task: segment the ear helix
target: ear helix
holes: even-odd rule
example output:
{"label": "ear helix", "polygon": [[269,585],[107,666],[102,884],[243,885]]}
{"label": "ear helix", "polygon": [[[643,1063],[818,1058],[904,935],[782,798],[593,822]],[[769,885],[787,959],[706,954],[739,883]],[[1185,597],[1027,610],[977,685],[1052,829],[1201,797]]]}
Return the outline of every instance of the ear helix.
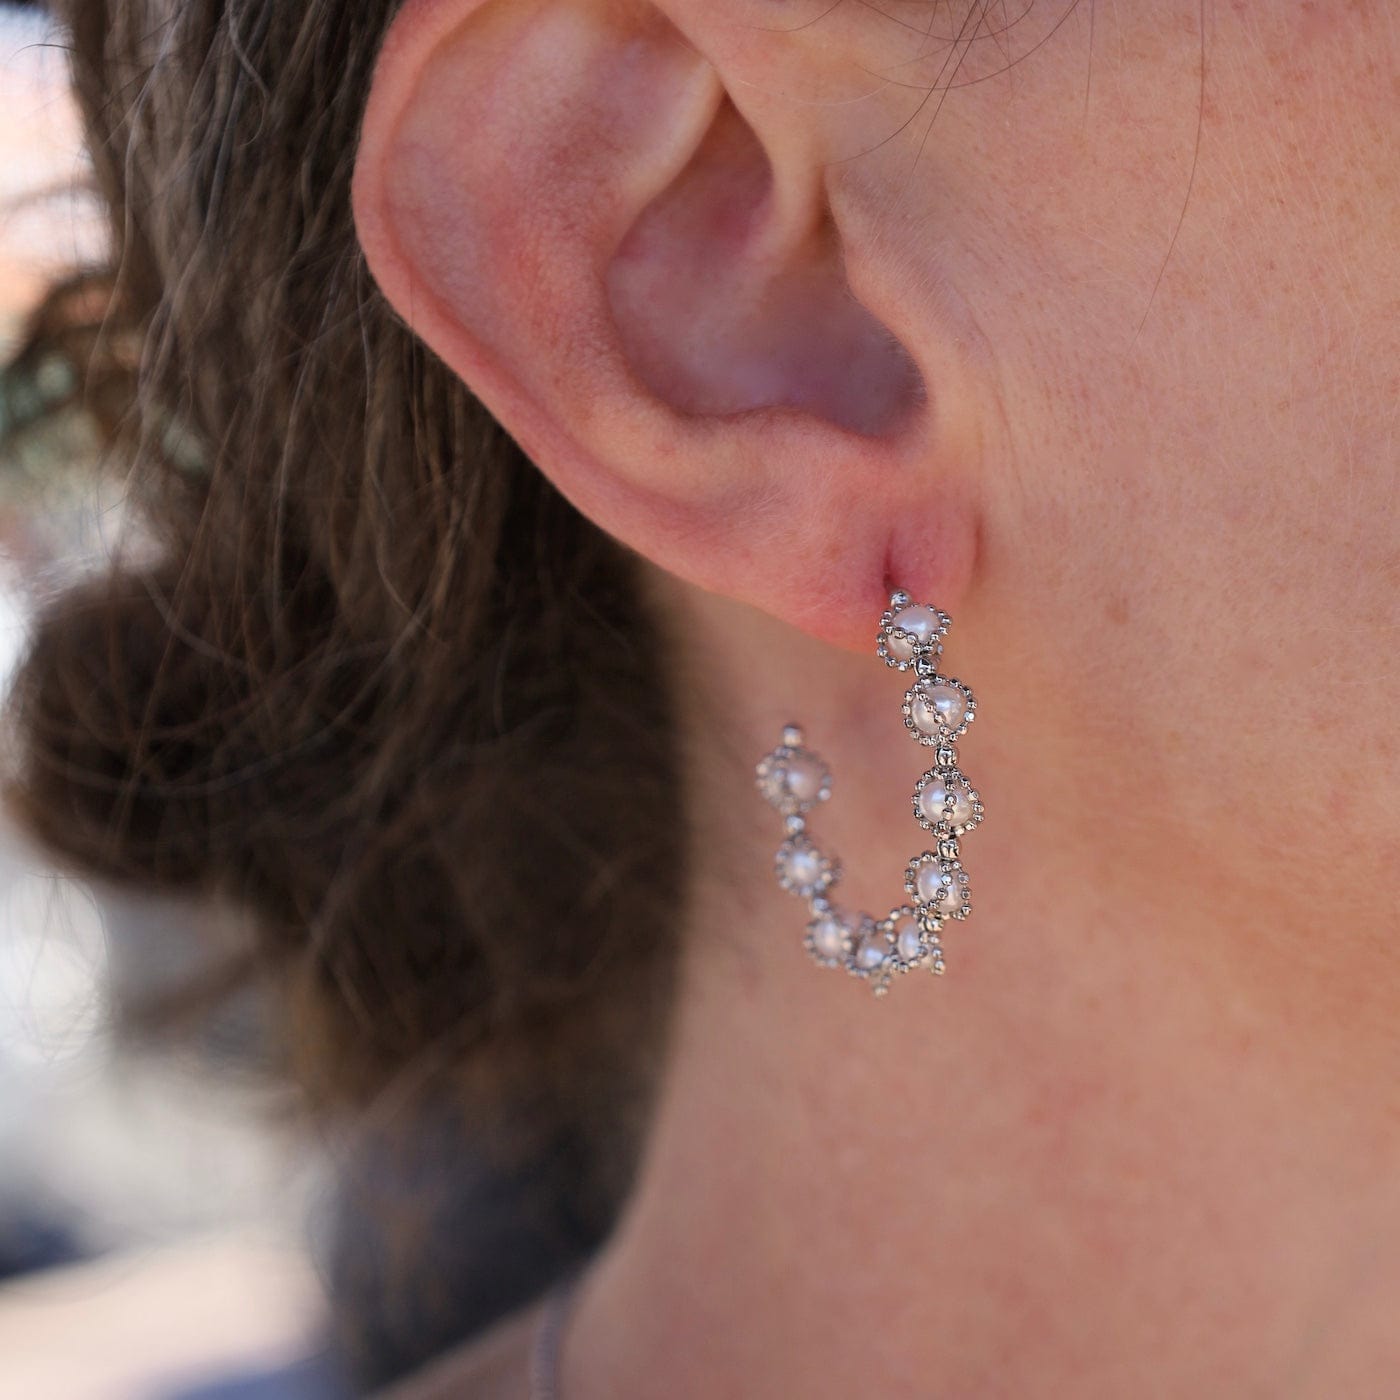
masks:
{"label": "ear helix", "polygon": [[912,801],[914,819],[935,838],[932,848],[912,857],[904,871],[906,901],[878,920],[867,913],[847,911],[831,900],[831,891],[841,878],[840,862],[817,847],[807,831],[807,812],[831,796],[832,774],[823,759],[808,747],[801,727],[786,725],[779,745],[756,765],[759,792],[785,817],[787,837],[775,855],[775,874],[782,887],[807,902],[810,915],[803,944],[818,965],[843,970],[867,982],[876,996],[885,994],[894,976],[923,967],[940,976],[946,969],[940,933],[949,919],[965,920],[971,912],[968,878],[960,859],[960,838],[982,821],[982,800],[960,769],[956,743],[976,717],[977,702],[969,686],[939,671],[943,640],[952,622],[948,615],[934,606],[914,603],[907,591],[895,590],[880,621],[875,651],[889,668],[914,674],[902,704],[903,723],[920,745],[934,749],[934,762],[915,783]]}

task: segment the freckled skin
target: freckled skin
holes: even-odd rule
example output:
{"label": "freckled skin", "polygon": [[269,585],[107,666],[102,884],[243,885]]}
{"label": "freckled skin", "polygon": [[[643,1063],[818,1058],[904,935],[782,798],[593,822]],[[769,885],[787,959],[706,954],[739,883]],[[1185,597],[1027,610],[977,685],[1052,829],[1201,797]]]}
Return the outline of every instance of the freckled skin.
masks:
{"label": "freckled skin", "polygon": [[[1356,1358],[1335,1319],[1393,1312],[1400,1277],[1358,1265],[1359,1242],[1394,1232],[1394,1029],[1400,984],[1392,953],[1400,860],[1400,574],[1400,458],[1395,408],[1400,362],[1400,23],[1384,4],[1208,4],[1203,94],[1199,0],[1102,0],[1090,6],[1036,5],[1003,37],[972,44],[944,102],[922,90],[947,74],[948,47],[854,5],[786,7],[783,23],[824,18],[769,44],[738,24],[729,57],[742,77],[820,126],[834,221],[845,238],[853,283],[900,307],[911,353],[930,364],[954,342],[957,373],[930,383],[949,438],[927,465],[932,516],[945,477],[974,492],[981,528],[974,586],[956,614],[948,648],[984,706],[965,753],[989,814],[967,847],[982,921],[977,937],[950,940],[982,997],[940,1015],[930,1060],[970,1086],[929,1132],[948,1184],[974,1178],[985,1216],[938,1215],[919,1276],[944,1284],[945,1340],[925,1362],[950,1393],[1135,1394],[1150,1373],[1163,1393],[1255,1393],[1340,1394],[1337,1378],[1393,1374],[1393,1353],[1374,1332]],[[847,815],[831,814],[851,869],[877,869],[907,837],[881,802],[903,768],[864,686],[812,661],[801,692],[812,734],[827,735]],[[763,633],[729,679],[756,714],[791,693],[796,666],[756,686],[776,639]],[[839,1273],[845,1314],[889,1317],[878,1267]],[[798,52],[818,34],[849,61],[803,84]],[[897,1159],[906,1122],[893,1107],[887,1137],[861,1139],[868,1166]],[[835,993],[806,1045],[815,1059],[838,1014]],[[1322,861],[1326,888],[1300,897],[1297,876]],[[922,1394],[914,1362],[884,1393]],[[743,20],[773,23],[773,6],[738,5]],[[961,6],[941,6],[934,33],[946,37]],[[873,717],[849,746],[847,710]],[[733,616],[714,623],[732,648]],[[874,1053],[865,1022],[851,1040]]]}
{"label": "freckled skin", "polygon": [[[1096,4],[1091,61],[1087,5],[1036,7],[1002,41],[976,43],[930,128],[926,111],[900,137],[837,169],[832,181],[837,211],[854,229],[881,218],[889,184],[899,182],[903,223],[883,225],[883,276],[918,293],[935,267],[985,348],[976,411],[996,431],[970,469],[985,508],[983,615],[967,628],[972,670],[1013,702],[1036,691],[1027,669],[1067,700],[1061,708],[1015,711],[1057,769],[1130,781],[1138,799],[1200,831],[1197,770],[1265,826],[1268,841],[1246,859],[1229,841],[1181,846],[1194,871],[1267,890],[1287,863],[1307,853],[1313,837],[1287,810],[1259,800],[1274,770],[1297,754],[1301,727],[1317,763],[1357,765],[1366,774],[1335,821],[1358,855],[1337,896],[1369,921],[1381,915],[1379,858],[1400,862],[1400,777],[1390,740],[1399,713],[1391,654],[1400,620],[1400,452],[1393,415],[1400,351],[1396,258],[1400,239],[1400,26],[1383,4],[1231,4],[1208,11],[1203,101],[1197,1]],[[1136,738],[1180,731],[1180,676],[1209,698],[1210,724],[1191,730],[1198,766],[1183,768],[1174,747],[1134,742],[1129,754],[1064,718],[1090,712],[1130,716]],[[943,69],[946,44],[910,65],[918,41],[890,30],[863,66],[925,84]],[[832,129],[841,152],[877,143],[880,122],[868,113],[858,134]],[[925,94],[906,89],[880,99],[908,116]]]}

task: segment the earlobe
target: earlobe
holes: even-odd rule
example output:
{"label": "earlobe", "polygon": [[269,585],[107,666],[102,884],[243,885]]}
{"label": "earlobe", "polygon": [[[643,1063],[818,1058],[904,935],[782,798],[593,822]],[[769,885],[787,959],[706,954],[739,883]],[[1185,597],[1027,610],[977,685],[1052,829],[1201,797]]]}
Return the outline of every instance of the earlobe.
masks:
{"label": "earlobe", "polygon": [[605,530],[680,578],[760,607],[835,644],[865,650],[870,612],[894,573],[954,606],[967,575],[974,532],[965,502],[946,490],[923,505],[933,416],[915,360],[847,287],[839,232],[825,203],[820,154],[801,129],[765,134],[744,117],[722,75],[663,5],[609,0],[408,0],[385,44],[367,108],[354,181],[355,216],[370,270],[399,314],[460,376],[566,496]]}

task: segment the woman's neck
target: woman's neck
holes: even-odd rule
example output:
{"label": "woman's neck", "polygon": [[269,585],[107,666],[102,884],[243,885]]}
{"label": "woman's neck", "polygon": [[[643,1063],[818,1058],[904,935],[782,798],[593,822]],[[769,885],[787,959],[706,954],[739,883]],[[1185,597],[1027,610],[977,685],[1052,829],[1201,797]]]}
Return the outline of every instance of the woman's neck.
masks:
{"label": "woman's neck", "polygon": [[[769,950],[743,958],[732,950],[696,959],[647,1161],[631,1209],[586,1289],[566,1351],[567,1400],[643,1397],[1049,1394],[1143,1394],[1146,1375],[1160,1394],[1339,1395],[1336,1368],[1354,1354],[1356,1326],[1392,1323],[1400,1304],[1400,1177],[1394,1092],[1353,1080],[1342,1063],[1318,1064],[1286,1025],[1264,1028],[1203,987],[1181,958],[1137,970],[1111,949],[1129,942],[1109,923],[1096,928],[1092,961],[1027,921],[1024,950],[984,948],[959,960],[943,980],[902,984],[880,1005],[866,1005],[864,988],[801,965],[775,916]],[[1393,1333],[1372,1336],[1370,1361],[1393,1379],[1400,1354]]]}
{"label": "woman's neck", "polygon": [[[1037,764],[1008,737],[1028,730],[1013,719],[965,741],[969,770],[977,751],[989,817],[965,843],[977,914],[945,931],[946,975],[907,974],[878,1002],[855,980],[811,965],[801,948],[801,905],[771,886],[771,817],[751,795],[739,753],[771,720],[760,701],[750,714],[737,702],[726,740],[711,726],[695,782],[697,881],[671,1058],[638,1188],[616,1234],[583,1287],[563,1349],[564,1400],[1019,1394],[1263,1394],[1311,1397],[1378,1392],[1400,1365],[1400,1066],[1393,1026],[1400,995],[1391,949],[1335,922],[1324,932],[1240,892],[1222,862],[1144,820],[1069,821],[1055,763]],[[806,687],[813,740],[834,764],[838,796],[811,824],[850,863],[849,896],[870,906],[920,842],[898,787],[918,761],[874,738],[860,689]],[[1197,872],[1187,888],[1174,866]]]}

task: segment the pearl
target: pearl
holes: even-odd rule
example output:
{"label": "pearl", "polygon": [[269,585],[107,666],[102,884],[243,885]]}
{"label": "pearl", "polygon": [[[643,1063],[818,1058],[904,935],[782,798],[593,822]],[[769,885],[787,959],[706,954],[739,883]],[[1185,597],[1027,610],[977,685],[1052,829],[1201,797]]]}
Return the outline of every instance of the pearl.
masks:
{"label": "pearl", "polygon": [[933,906],[938,913],[949,913],[962,907],[962,892],[957,882],[944,883],[945,873],[937,863],[926,862],[919,867],[916,885],[920,901]]}
{"label": "pearl", "polygon": [[[950,788],[942,779],[934,779],[921,790],[919,803],[920,812],[928,821],[936,823],[948,819],[954,827],[963,825],[972,819],[974,812],[972,801],[966,790],[958,786]],[[945,805],[951,792],[952,811],[950,819]]]}
{"label": "pearl", "polygon": [[957,730],[963,724],[967,711],[967,700],[961,690],[947,683],[940,682],[932,685],[921,685],[916,688],[911,704],[911,714],[915,727],[924,733],[932,736]]}
{"label": "pearl", "polygon": [[811,753],[795,753],[785,764],[783,781],[788,793],[799,802],[809,802],[815,800],[827,777],[825,766]]}
{"label": "pearl", "polygon": [[824,914],[811,924],[810,929],[813,946],[820,956],[827,959],[837,959],[843,954],[846,929],[841,920],[833,914]]}
{"label": "pearl", "polygon": [[790,752],[776,751],[765,758],[758,768],[759,785],[765,799],[782,813],[791,814],[810,806],[830,792],[830,772],[821,758],[810,750],[798,749]]}
{"label": "pearl", "polygon": [[879,968],[887,958],[889,949],[886,939],[878,929],[871,929],[864,934],[856,950],[855,961],[860,969],[870,971]]}
{"label": "pearl", "polygon": [[923,955],[924,950],[921,930],[915,920],[907,915],[902,915],[895,921],[894,928],[896,949],[901,959],[906,962],[913,962]]}
{"label": "pearl", "polygon": [[789,880],[794,886],[807,887],[816,884],[821,877],[822,857],[815,849],[796,847],[787,852],[784,863],[784,867]]}
{"label": "pearl", "polygon": [[[893,616],[892,625],[912,634],[918,639],[918,644],[925,645],[937,634],[940,625],[938,616],[928,607],[917,605],[904,608]],[[916,644],[904,637],[889,635],[886,640],[887,651],[898,660],[908,661],[913,658]]]}

